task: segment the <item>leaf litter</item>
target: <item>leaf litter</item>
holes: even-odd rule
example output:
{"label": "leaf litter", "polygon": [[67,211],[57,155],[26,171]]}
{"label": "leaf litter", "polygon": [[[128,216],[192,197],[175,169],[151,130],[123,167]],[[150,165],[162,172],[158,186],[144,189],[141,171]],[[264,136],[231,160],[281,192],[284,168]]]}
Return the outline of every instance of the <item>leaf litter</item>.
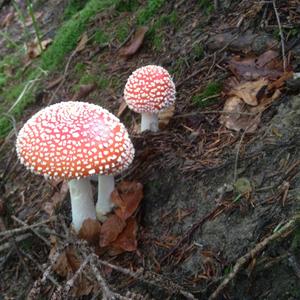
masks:
{"label": "leaf litter", "polygon": [[234,56],[229,62],[229,68],[235,76],[227,81],[227,86],[225,86],[227,98],[223,108],[224,113],[219,120],[226,128],[237,131],[243,130],[252,133],[256,131],[260,123],[261,117],[261,113],[274,101],[281,95],[280,88],[282,88],[286,80],[292,76],[292,71],[284,73],[282,69],[282,62],[278,58],[277,52],[273,50],[269,50],[257,57],[252,57],[241,59]]}

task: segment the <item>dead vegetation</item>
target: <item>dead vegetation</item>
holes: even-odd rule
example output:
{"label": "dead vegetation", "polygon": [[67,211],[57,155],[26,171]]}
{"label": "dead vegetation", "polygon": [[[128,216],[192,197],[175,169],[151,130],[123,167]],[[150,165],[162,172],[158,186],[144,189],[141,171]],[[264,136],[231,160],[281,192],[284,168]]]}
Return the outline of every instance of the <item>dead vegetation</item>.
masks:
{"label": "dead vegetation", "polygon": [[[50,299],[232,299],[299,299],[299,163],[299,121],[300,100],[286,91],[286,81],[295,82],[295,73],[299,72],[299,0],[262,2],[246,1],[228,3],[207,15],[203,7],[203,1],[171,1],[164,3],[147,26],[136,21],[135,10],[116,13],[116,7],[101,12],[95,16],[77,42],[77,46],[65,58],[64,65],[48,74],[35,96],[35,102],[26,109],[20,118],[12,117],[14,128],[0,143],[0,271],[0,292],[5,298]],[[17,160],[14,148],[15,134],[29,116],[45,105],[70,99],[75,100],[85,99],[105,107],[119,116],[129,129],[136,151],[136,158],[130,169],[119,177],[120,186],[113,196],[119,208],[102,226],[87,222],[80,234],[89,244],[75,236],[70,228],[70,212],[67,185],[63,182],[45,180],[24,170]],[[138,116],[127,109],[122,98],[124,85],[131,72],[140,66],[154,63],[166,67],[174,77],[177,91],[176,107],[160,116],[162,130],[157,133],[137,133]],[[0,11],[2,29],[10,25],[17,30],[20,25],[12,15],[12,8],[5,6]],[[144,198],[139,184],[130,182],[138,188],[129,193],[125,180],[137,180],[144,185]],[[30,48],[30,65],[40,55],[35,48]],[[98,28],[105,28],[109,38],[97,33]],[[125,26],[124,17],[129,28],[124,34],[117,25]],[[141,5],[146,1],[136,1]]]}

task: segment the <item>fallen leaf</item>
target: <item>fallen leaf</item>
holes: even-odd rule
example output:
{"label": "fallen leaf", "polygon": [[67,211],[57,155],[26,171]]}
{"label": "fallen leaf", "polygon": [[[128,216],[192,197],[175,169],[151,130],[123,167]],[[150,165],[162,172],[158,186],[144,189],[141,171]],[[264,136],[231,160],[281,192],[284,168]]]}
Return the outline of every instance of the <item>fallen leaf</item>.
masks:
{"label": "fallen leaf", "polygon": [[100,234],[100,241],[99,243],[100,247],[105,247],[115,240],[121,232],[122,232],[126,225],[125,221],[120,218],[117,215],[111,214],[106,221],[102,224]]}
{"label": "fallen leaf", "polygon": [[127,104],[123,98],[119,106],[119,108],[117,114],[116,114],[119,119],[124,112],[128,106],[127,105]]}
{"label": "fallen leaf", "polygon": [[98,288],[98,286],[96,282],[91,281],[87,278],[82,276],[79,276],[72,287],[71,294],[71,296],[77,299],[80,297],[87,296],[93,291],[91,290]]}
{"label": "fallen leaf", "polygon": [[271,80],[275,80],[280,77],[283,72],[282,68],[282,64],[278,57],[278,53],[272,50],[268,50],[268,51],[264,53],[258,57],[249,57],[241,59],[240,57],[233,57],[229,62],[229,68],[237,78],[247,80],[255,80],[264,77]]}
{"label": "fallen leaf", "polygon": [[115,209],[115,214],[123,220],[127,220],[135,212],[138,207],[143,196],[143,187],[141,183],[135,181],[131,182],[127,181],[122,181],[113,192],[111,196],[112,201],[118,208]]}
{"label": "fallen leaf", "polygon": [[71,99],[71,101],[74,101],[82,99],[86,97],[92,92],[96,89],[96,84],[94,83],[90,84],[81,85],[79,88],[79,91],[75,93]]}
{"label": "fallen leaf", "polygon": [[171,106],[164,110],[160,112],[159,111],[158,117],[159,125],[159,129],[164,129],[169,124],[170,120],[173,116],[175,111],[175,105],[171,105]]}
{"label": "fallen leaf", "polygon": [[66,197],[68,193],[69,187],[68,188],[68,184],[65,180],[65,182],[63,182],[59,191],[60,192],[55,192],[50,201],[44,202],[43,207],[42,205],[43,210],[51,216],[54,215],[55,211],[61,204]]}
{"label": "fallen leaf", "polygon": [[224,106],[223,111],[229,112],[229,114],[222,114],[220,118],[220,123],[224,125],[226,128],[237,131],[245,130],[249,133],[255,132],[260,122],[260,114],[254,115],[244,115],[239,113],[251,113],[246,103],[238,97],[234,96],[227,99]]}
{"label": "fallen leaf", "polygon": [[99,242],[101,227],[100,221],[92,219],[88,218],[90,219],[86,219],[83,223],[78,234],[79,238],[83,239],[94,245],[98,244]]}
{"label": "fallen leaf", "polygon": [[256,81],[254,81],[242,83],[233,88],[229,93],[230,95],[239,97],[242,100],[249,105],[254,106],[258,105],[258,99],[261,98],[261,92],[265,90],[267,88],[268,84],[268,80],[267,80],[263,78]]}
{"label": "fallen leaf", "polygon": [[56,78],[48,83],[46,87],[46,89],[49,89],[47,90],[54,88],[56,86],[63,80],[64,76],[58,76],[60,77]]}
{"label": "fallen leaf", "polygon": [[[31,17],[30,16],[26,18],[25,23],[26,27],[31,26],[33,23],[33,21]],[[43,14],[43,12],[35,12],[34,14],[35,20],[38,20]],[[23,28],[23,24],[21,22],[21,24]]]}
{"label": "fallen leaf", "polygon": [[84,32],[80,39],[80,40],[76,48],[75,47],[75,52],[78,53],[85,49],[86,45],[88,41],[88,36],[86,32]]}
{"label": "fallen leaf", "polygon": [[127,220],[127,224],[124,230],[122,231],[114,242],[112,242],[111,246],[116,249],[120,249],[121,250],[130,252],[138,250],[137,249],[137,236],[138,226],[136,221],[135,218],[131,217],[131,218]]}
{"label": "fallen leaf", "polygon": [[137,29],[135,33],[128,46],[121,48],[120,53],[120,55],[125,57],[127,58],[133,55],[138,51],[142,44],[144,40],[145,35],[148,30],[148,27],[144,26],[142,26]]}
{"label": "fallen leaf", "polygon": [[80,261],[76,254],[76,253],[73,248],[69,247],[64,250],[60,255],[52,267],[53,271],[57,273],[60,277],[66,278],[70,277],[73,273],[77,271],[77,270],[80,266]]}
{"label": "fallen leaf", "polygon": [[0,27],[4,28],[9,26],[13,20],[15,16],[15,13],[13,12],[9,12],[0,23]]}
{"label": "fallen leaf", "polygon": [[[30,59],[33,59],[41,55],[42,51],[46,49],[48,45],[52,43],[52,39],[50,38],[47,39],[42,41],[41,42],[41,47],[36,39],[32,42],[28,43],[27,48],[27,54]],[[42,50],[41,48],[42,46]]]}

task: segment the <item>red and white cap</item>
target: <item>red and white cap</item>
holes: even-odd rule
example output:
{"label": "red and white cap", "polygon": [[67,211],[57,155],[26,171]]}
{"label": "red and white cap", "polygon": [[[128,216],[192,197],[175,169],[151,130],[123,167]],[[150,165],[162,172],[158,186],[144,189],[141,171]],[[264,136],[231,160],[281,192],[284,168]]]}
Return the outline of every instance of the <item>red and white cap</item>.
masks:
{"label": "red and white cap", "polygon": [[141,113],[147,112],[152,113],[157,113],[162,110],[174,104],[175,100],[175,86],[173,81],[170,75],[167,70],[162,67],[153,65],[149,65],[140,68],[133,72],[131,76],[129,77],[125,86],[124,94],[124,98],[130,109],[136,112]]}
{"label": "red and white cap", "polygon": [[46,107],[34,115],[28,120],[20,131],[17,138],[16,145],[17,154],[22,164],[36,173],[51,177],[59,177],[67,179],[79,178],[89,176],[95,174],[103,174],[108,175],[120,172],[129,166],[133,159],[134,155],[134,149],[126,129],[119,119],[102,107],[84,102],[71,102],[63,102]]}

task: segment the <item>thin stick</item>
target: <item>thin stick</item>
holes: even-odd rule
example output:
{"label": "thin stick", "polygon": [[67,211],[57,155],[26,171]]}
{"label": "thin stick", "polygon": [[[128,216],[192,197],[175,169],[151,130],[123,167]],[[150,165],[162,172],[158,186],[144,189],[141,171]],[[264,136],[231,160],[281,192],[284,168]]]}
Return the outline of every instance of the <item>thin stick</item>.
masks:
{"label": "thin stick", "polygon": [[41,226],[53,220],[53,218],[50,218],[50,219],[34,224],[25,226],[20,228],[17,228],[0,232],[0,236],[11,235],[18,234],[25,231],[30,230],[33,228]]}
{"label": "thin stick", "polygon": [[[51,243],[44,237],[40,234],[34,229],[32,228],[29,229],[39,238],[49,247],[51,247]],[[11,216],[11,218],[20,224],[22,224],[24,226],[30,226],[27,223],[19,219],[15,216]]]}
{"label": "thin stick", "polygon": [[281,42],[281,47],[283,63],[283,70],[285,73],[286,69],[286,60],[284,36],[282,29],[282,28],[278,11],[276,5],[275,0],[272,0],[273,8],[275,13],[278,26]]}
{"label": "thin stick", "polygon": [[292,219],[283,226],[277,231],[257,244],[256,246],[243,256],[238,259],[232,270],[221,283],[217,288],[210,296],[208,300],[218,299],[217,298],[224,289],[230,282],[233,278],[234,279],[240,270],[250,259],[255,257],[260,252],[271,242],[281,237],[289,231],[290,231],[291,233],[295,226],[295,221],[296,220]]}

